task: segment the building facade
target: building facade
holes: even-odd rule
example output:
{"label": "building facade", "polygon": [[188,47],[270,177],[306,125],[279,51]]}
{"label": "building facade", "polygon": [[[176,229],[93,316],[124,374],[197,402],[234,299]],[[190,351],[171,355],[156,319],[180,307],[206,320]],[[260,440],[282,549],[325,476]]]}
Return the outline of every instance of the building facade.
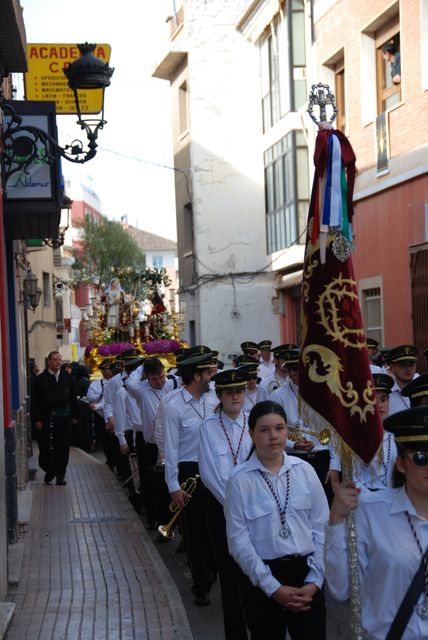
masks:
{"label": "building facade", "polygon": [[211,345],[219,350],[221,359],[229,362],[244,338],[256,341],[269,336],[275,343],[279,338],[279,323],[272,300],[275,296],[274,278],[267,250],[266,229],[264,212],[263,156],[260,152],[261,107],[259,101],[259,81],[256,71],[258,63],[257,51],[236,29],[236,24],[247,3],[228,0],[216,0],[208,4],[197,0],[176,3],[176,11],[168,20],[169,33],[165,35],[164,47],[153,75],[170,81],[173,106],[173,125],[180,310],[184,320],[184,337],[190,344],[201,343]]}
{"label": "building facade", "polygon": [[313,137],[307,129],[308,119],[305,113],[308,95],[307,44],[311,38],[307,3],[302,0],[294,0],[290,4],[280,0],[256,0],[248,3],[236,24],[237,31],[254,47],[256,58],[256,73],[260,79],[257,100],[261,110],[262,127],[259,131],[258,142],[264,169],[264,206],[260,213],[266,224],[266,249],[275,277],[274,297],[282,341],[300,343],[300,290],[302,280],[306,223],[308,210],[310,177],[309,150],[313,144]]}
{"label": "building facade", "polygon": [[146,267],[159,270],[165,269],[167,275],[171,284],[167,287],[163,287],[161,293],[164,297],[164,303],[169,312],[176,311],[176,294],[178,279],[177,243],[173,240],[159,236],[130,225],[125,224],[124,227],[134,240],[140,249],[144,252],[146,261]]}
{"label": "building facade", "polygon": [[[428,108],[428,4],[423,0],[375,0],[371,2],[318,0],[313,3],[315,32],[314,53],[319,78],[335,87],[341,115],[339,124],[350,140],[356,153],[358,174],[355,187],[355,243],[354,264],[368,334],[386,345],[415,342],[422,350],[428,346],[428,302],[426,286],[428,271],[428,122],[425,116]],[[381,52],[386,44],[398,54],[391,60]],[[420,367],[426,370],[426,363],[420,360]]]}

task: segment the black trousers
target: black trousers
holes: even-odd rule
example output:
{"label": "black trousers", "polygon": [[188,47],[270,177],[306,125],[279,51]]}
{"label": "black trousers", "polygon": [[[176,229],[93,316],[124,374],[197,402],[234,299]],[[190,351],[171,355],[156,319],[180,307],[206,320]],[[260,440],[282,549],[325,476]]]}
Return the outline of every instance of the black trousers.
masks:
{"label": "black trousers", "polygon": [[156,515],[155,495],[151,481],[151,475],[148,470],[156,464],[158,457],[158,447],[154,444],[145,442],[143,432],[135,431],[135,445],[140,477],[143,504],[148,522],[153,523],[157,520]]}
{"label": "black trousers", "polygon": [[226,525],[223,508],[216,498],[207,490],[207,512],[208,526],[213,546],[214,554],[218,569],[221,593],[225,634],[225,640],[248,640],[247,629],[238,584],[238,575],[241,571],[229,552],[226,531]]}
{"label": "black trousers", "polygon": [[38,433],[39,455],[39,466],[44,470],[47,475],[61,479],[65,477],[66,470],[69,458],[69,449],[71,444],[72,430],[70,416],[53,416],[43,420],[43,427]]}
{"label": "black trousers", "polygon": [[[309,611],[294,613],[283,608],[258,587],[254,587],[246,575],[240,574],[240,586],[247,622],[251,635],[251,640],[285,640],[287,630],[292,640],[326,640],[326,611],[323,589],[314,596],[313,602]],[[272,573],[282,585],[301,587],[308,572],[307,561],[305,557],[298,557],[283,561],[281,559],[265,561],[271,569]]]}
{"label": "black trousers", "polygon": [[[183,510],[182,524],[184,529],[184,537],[188,561],[193,580],[192,592],[196,595],[208,594],[216,573],[216,565],[207,523],[207,490],[199,479],[197,485],[187,505]],[[181,462],[178,466],[179,472],[178,477],[180,484],[199,473],[197,462]]]}
{"label": "black trousers", "polygon": [[313,453],[300,453],[295,450],[287,451],[288,454],[302,459],[308,462],[314,469],[324,489],[329,505],[331,505],[334,495],[330,481],[326,486],[325,479],[329,470],[330,460],[330,452],[326,449]]}

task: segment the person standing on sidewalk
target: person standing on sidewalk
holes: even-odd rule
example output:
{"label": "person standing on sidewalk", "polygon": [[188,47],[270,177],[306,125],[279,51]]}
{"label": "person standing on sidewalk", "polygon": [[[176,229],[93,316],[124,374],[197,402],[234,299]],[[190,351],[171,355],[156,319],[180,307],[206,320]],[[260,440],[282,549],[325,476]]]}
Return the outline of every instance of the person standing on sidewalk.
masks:
{"label": "person standing on sidewalk", "polygon": [[66,485],[65,477],[69,456],[69,450],[71,442],[72,422],[75,422],[78,410],[73,378],[70,374],[61,369],[61,353],[52,350],[47,357],[47,368],[35,379],[34,392],[31,402],[31,413],[38,433],[39,453],[39,464],[45,473],[44,482],[49,485],[56,476],[56,484],[60,486]]}
{"label": "person standing on sidewalk", "polygon": [[243,411],[246,384],[249,376],[249,372],[238,368],[218,372],[212,379],[215,384],[215,390],[220,403],[214,414],[203,422],[200,430],[199,451],[199,467],[202,482],[207,489],[207,510],[208,526],[212,541],[219,574],[225,635],[225,640],[247,640],[247,629],[238,588],[238,575],[240,570],[229,552],[227,540],[224,507],[226,484],[234,468],[239,464],[245,462],[251,449],[252,443],[248,428],[248,414]]}

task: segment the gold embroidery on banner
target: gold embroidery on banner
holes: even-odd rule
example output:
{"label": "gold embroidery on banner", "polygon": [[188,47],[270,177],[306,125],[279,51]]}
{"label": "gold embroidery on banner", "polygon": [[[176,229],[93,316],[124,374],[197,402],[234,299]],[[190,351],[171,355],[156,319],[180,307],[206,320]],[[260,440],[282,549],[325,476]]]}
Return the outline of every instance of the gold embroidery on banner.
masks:
{"label": "gold embroidery on banner", "polygon": [[[342,343],[346,347],[361,349],[365,347],[365,337],[363,328],[353,328],[352,308],[358,306],[358,296],[356,292],[356,283],[353,279],[345,278],[340,274],[338,278],[333,279],[329,284],[325,286],[317,301],[318,308],[317,313],[320,317],[320,323],[328,335]],[[344,317],[347,313],[350,320],[349,326],[344,321]],[[338,303],[343,307],[339,309]]]}
{"label": "gold embroidery on banner", "polygon": [[[350,416],[358,414],[361,422],[367,422],[367,414],[374,414],[376,399],[374,392],[374,388],[371,380],[367,380],[367,384],[362,394],[362,399],[365,405],[364,407],[359,406],[360,396],[358,392],[351,381],[347,381],[343,387],[340,373],[344,370],[339,357],[331,350],[320,345],[313,344],[306,346],[303,352],[301,360],[303,364],[308,370],[308,376],[311,381],[317,383],[326,383],[332,394],[337,396],[341,404],[346,408],[350,409]],[[318,371],[320,366],[323,372]],[[310,353],[315,355],[311,358]],[[314,357],[317,353],[318,358]]]}

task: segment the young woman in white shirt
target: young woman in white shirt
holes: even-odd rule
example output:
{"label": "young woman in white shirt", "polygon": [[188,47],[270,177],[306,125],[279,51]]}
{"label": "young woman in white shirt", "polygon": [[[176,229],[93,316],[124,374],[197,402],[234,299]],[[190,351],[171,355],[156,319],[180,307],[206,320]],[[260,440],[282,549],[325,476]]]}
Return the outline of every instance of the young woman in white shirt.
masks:
{"label": "young woman in white shirt", "polygon": [[[349,571],[345,523],[346,515],[355,508],[358,545],[358,562],[361,597],[361,624],[364,637],[368,640],[417,640],[428,637],[428,561],[425,553],[428,547],[428,406],[409,409],[389,416],[384,422],[384,429],[394,434],[398,452],[394,477],[394,487],[381,491],[361,493],[354,482],[348,481],[338,486],[332,506],[325,550],[327,583],[332,594],[338,600],[349,599]],[[405,597],[417,573],[418,578],[407,602]]]}
{"label": "young woman in white shirt", "polygon": [[286,416],[281,406],[271,401],[264,401],[255,405],[249,416],[249,428],[255,449],[248,460],[233,471],[226,489],[225,511],[229,549],[245,575],[241,576],[240,585],[246,618],[252,640],[284,640],[287,630],[292,640],[326,640],[324,595],[322,590],[324,579],[324,532],[328,517],[328,504],[321,484],[313,468],[303,460],[287,455],[284,450],[287,437]]}
{"label": "young woman in white shirt", "polygon": [[225,490],[227,481],[234,468],[247,459],[252,443],[248,428],[248,414],[243,411],[244,391],[249,375],[247,371],[235,368],[217,373],[212,379],[219,402],[214,414],[206,419],[200,428],[199,451],[199,472],[203,483],[208,490],[207,505],[207,520],[219,576],[223,609],[225,640],[247,640],[247,629],[238,590],[238,577],[239,569],[230,554],[228,548],[223,507],[225,499]]}

